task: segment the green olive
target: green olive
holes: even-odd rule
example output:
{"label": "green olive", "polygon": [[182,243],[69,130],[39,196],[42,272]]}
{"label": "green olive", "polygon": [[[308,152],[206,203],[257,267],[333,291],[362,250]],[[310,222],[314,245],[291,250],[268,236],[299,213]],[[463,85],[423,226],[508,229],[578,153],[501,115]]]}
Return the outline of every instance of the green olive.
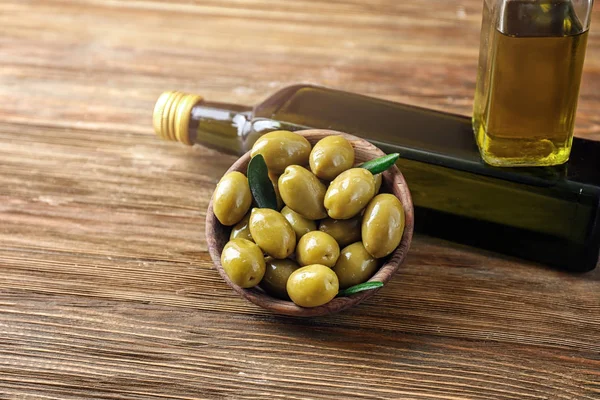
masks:
{"label": "green olive", "polygon": [[340,253],[339,245],[333,237],[326,233],[321,231],[313,231],[302,236],[298,242],[296,249],[296,258],[299,264],[303,266],[314,264],[319,264],[331,267],[335,265]]}
{"label": "green olive", "polygon": [[361,240],[361,225],[362,217],[360,214],[347,220],[340,220],[329,218],[324,219],[320,221],[319,230],[329,234],[336,240],[340,247],[348,246],[347,245]]}
{"label": "green olive", "polygon": [[254,241],[264,252],[273,257],[279,259],[284,259],[294,252],[296,244],[296,236],[294,230],[282,214],[274,210],[263,208],[254,208],[251,213],[249,223],[249,228]]}
{"label": "green olive", "polygon": [[355,242],[342,249],[337,262],[332,270],[338,275],[340,289],[344,289],[365,282],[374,274],[378,266],[378,260],[369,254],[366,250],[362,242]]}
{"label": "green olive", "polygon": [[375,194],[378,194],[382,184],[382,174],[380,173],[376,175],[374,175],[375,181]]}
{"label": "green olive", "polygon": [[299,268],[292,273],[289,278],[286,285],[288,295],[294,303],[302,307],[316,307],[327,303],[333,299],[338,293],[339,289],[339,282],[337,276],[332,269],[323,265],[315,264]]}
{"label": "green olive", "polygon": [[298,240],[305,234],[311,231],[315,231],[317,229],[315,221],[308,219],[297,213],[291,209],[286,205],[281,211],[281,213],[286,219],[290,224],[294,230],[296,234],[296,239]]}
{"label": "green olive", "polygon": [[260,286],[269,294],[277,298],[289,300],[286,286],[288,279],[292,273],[300,267],[295,261],[288,259],[278,260],[280,259],[274,259],[269,257],[266,261],[266,271]]}
{"label": "green olive", "polygon": [[276,174],[281,174],[287,166],[295,164],[300,165],[307,165],[311,149],[311,145],[305,137],[299,134],[288,131],[280,130],[267,133],[261,136],[254,144],[251,150],[251,158],[258,154],[262,154],[269,170]]}
{"label": "green olive", "polygon": [[221,263],[224,270],[231,281],[235,284],[243,288],[248,288],[256,286],[262,280],[265,273],[265,261],[261,249],[254,243],[245,239],[238,238],[230,241],[224,246],[221,256]]}
{"label": "green olive", "polygon": [[310,154],[309,163],[311,171],[319,178],[331,181],[342,172],[351,168],[354,163],[354,150],[352,146],[344,137],[337,135],[328,136],[318,141],[313,148]]}
{"label": "green olive", "polygon": [[284,173],[279,178],[278,185],[282,199],[289,208],[308,219],[315,220],[324,218],[328,215],[323,204],[326,191],[325,185],[312,173],[304,167],[297,165],[291,165],[286,168]]}
{"label": "green olive", "polygon": [[399,244],[403,235],[405,220],[404,210],[402,204],[398,198],[391,194],[385,193],[375,196],[367,206],[363,217],[361,229],[363,243],[367,251],[375,258],[381,258],[386,256],[393,252]]}
{"label": "green olive", "polygon": [[336,219],[348,219],[357,215],[368,203],[373,197],[375,193],[375,179],[372,174],[368,170],[361,168],[353,168],[343,172],[332,181],[327,190],[324,200],[324,204],[329,217]]}
{"label": "green olive", "polygon": [[249,223],[250,213],[247,213],[242,220],[235,225],[232,229],[230,235],[230,240],[238,238],[241,238],[253,241],[249,228]]}
{"label": "green olive", "polygon": [[225,226],[232,226],[241,221],[248,211],[252,203],[252,196],[246,176],[240,172],[236,171],[232,171],[223,176],[217,185],[213,195],[213,211],[218,220]]}

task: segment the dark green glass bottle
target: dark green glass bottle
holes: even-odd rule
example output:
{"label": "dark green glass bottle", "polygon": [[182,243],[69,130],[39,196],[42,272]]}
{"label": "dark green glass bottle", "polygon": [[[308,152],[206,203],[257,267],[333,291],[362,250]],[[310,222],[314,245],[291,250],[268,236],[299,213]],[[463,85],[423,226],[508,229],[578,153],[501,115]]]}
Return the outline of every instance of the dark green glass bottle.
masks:
{"label": "dark green glass bottle", "polygon": [[250,149],[255,140],[266,132],[279,129],[296,130],[310,128],[331,129],[350,133],[368,140],[386,152],[400,152],[398,164],[410,188],[415,208],[415,230],[419,232],[572,271],[588,271],[597,266],[600,248],[600,142],[574,138],[569,163],[554,167],[518,168],[498,168],[487,165],[481,159],[474,139],[470,117],[450,114],[313,85],[295,85],[281,90],[253,108],[205,101],[198,96],[174,92],[164,92],[157,102],[154,112],[154,127],[160,137],[190,144],[199,144],[233,154],[242,154]]}

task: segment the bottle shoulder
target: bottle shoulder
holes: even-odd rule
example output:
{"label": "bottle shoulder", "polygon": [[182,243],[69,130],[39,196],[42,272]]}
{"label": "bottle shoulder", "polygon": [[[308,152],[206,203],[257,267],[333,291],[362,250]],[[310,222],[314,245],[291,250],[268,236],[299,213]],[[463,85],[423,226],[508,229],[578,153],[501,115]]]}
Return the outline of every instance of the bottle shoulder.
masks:
{"label": "bottle shoulder", "polygon": [[317,91],[326,92],[332,90],[324,86],[306,83],[300,83],[284,87],[278,90],[259,104],[255,105],[253,115],[256,117],[267,118],[271,118],[276,115],[278,111],[295,98],[301,91]]}

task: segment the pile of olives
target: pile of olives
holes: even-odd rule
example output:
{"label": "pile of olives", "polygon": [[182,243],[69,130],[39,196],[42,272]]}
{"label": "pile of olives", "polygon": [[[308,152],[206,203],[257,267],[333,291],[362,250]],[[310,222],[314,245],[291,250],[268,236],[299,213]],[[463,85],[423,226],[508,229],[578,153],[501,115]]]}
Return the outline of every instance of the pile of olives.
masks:
{"label": "pile of olives", "polygon": [[[268,173],[269,188],[276,197],[273,208],[261,207],[246,175],[238,171],[225,174],[219,182],[213,195],[213,212],[221,224],[232,227],[228,243],[224,246],[221,256],[222,267],[232,282],[243,288],[259,287],[272,296],[291,301],[302,307],[316,307],[327,303],[337,296],[339,291],[366,282],[377,271],[382,259],[392,253],[400,243],[404,229],[404,209],[398,198],[391,194],[381,193],[381,173],[374,174],[365,167],[355,165],[354,147],[342,136],[336,135],[325,137],[312,146],[304,136],[288,131],[274,131],[259,137],[251,151],[251,157],[263,157]],[[249,167],[248,176],[253,173]]]}

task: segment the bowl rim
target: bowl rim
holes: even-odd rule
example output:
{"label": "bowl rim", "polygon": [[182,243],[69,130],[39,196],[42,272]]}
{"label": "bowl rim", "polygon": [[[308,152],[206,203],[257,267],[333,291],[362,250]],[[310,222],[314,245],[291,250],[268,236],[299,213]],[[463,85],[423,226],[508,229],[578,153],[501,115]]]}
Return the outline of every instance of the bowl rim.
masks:
{"label": "bowl rim", "polygon": [[[205,221],[205,236],[211,258],[221,278],[238,294],[251,303],[278,314],[303,317],[321,316],[336,313],[354,306],[375,295],[381,288],[372,289],[344,297],[336,297],[325,305],[309,308],[301,307],[288,300],[282,300],[271,296],[257,287],[246,289],[234,284],[226,274],[221,264],[221,250],[230,237],[221,246],[215,236],[216,228],[231,229],[231,227],[220,224],[213,211],[213,195],[211,194]],[[382,185],[388,187],[390,193],[396,196],[403,205],[405,216],[405,223],[403,235],[400,243],[392,253],[384,258],[384,262],[367,282],[378,281],[384,283],[384,287],[398,270],[403,263],[409,250],[412,240],[414,228],[414,210],[410,191],[403,175],[395,164],[387,170],[382,173]],[[312,141],[311,146],[325,136],[340,135],[347,139],[355,150],[358,145],[365,151],[372,152],[375,158],[386,154],[380,149],[366,140],[344,132],[326,129],[303,129],[295,132]],[[234,162],[222,176],[234,171],[242,171],[246,175],[245,171],[250,160],[250,150]]]}

